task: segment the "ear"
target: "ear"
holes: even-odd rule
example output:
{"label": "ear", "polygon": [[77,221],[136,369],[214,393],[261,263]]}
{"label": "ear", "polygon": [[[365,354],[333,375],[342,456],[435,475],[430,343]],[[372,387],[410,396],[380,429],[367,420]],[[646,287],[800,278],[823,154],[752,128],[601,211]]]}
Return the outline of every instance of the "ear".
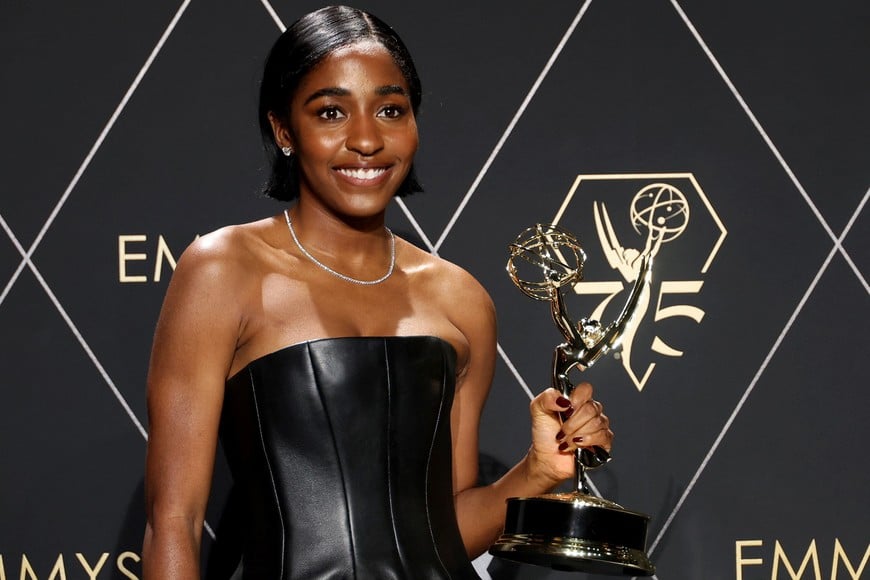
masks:
{"label": "ear", "polygon": [[268,114],[268,119],[270,123],[276,143],[279,148],[284,147],[289,147],[293,148],[293,141],[288,128],[271,110]]}

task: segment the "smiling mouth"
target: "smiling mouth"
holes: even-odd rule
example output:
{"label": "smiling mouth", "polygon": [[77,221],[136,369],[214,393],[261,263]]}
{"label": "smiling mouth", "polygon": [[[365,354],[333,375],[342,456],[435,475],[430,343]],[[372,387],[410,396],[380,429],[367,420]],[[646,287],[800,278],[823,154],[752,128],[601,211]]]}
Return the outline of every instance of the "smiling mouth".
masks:
{"label": "smiling mouth", "polygon": [[341,168],[336,171],[344,176],[355,180],[366,181],[370,181],[378,179],[386,173],[387,168]]}

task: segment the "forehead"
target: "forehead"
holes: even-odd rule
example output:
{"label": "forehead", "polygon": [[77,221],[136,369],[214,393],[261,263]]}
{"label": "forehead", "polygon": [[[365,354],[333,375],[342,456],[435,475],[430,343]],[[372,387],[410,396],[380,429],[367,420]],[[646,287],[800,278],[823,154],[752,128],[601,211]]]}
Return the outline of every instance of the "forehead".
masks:
{"label": "forehead", "polygon": [[366,87],[377,87],[387,85],[399,85],[408,90],[408,84],[402,72],[387,49],[377,41],[362,41],[335,50],[318,63],[302,80],[296,95],[301,96],[310,91],[328,87],[337,87],[362,90]]}

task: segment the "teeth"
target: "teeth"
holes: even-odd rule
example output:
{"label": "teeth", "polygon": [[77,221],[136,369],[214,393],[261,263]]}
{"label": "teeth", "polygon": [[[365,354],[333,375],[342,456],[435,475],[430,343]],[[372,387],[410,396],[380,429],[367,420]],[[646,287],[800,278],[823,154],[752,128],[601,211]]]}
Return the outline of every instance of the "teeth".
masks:
{"label": "teeth", "polygon": [[371,180],[377,178],[387,170],[383,168],[358,168],[356,169],[339,169],[338,171],[344,175],[355,179],[366,180]]}

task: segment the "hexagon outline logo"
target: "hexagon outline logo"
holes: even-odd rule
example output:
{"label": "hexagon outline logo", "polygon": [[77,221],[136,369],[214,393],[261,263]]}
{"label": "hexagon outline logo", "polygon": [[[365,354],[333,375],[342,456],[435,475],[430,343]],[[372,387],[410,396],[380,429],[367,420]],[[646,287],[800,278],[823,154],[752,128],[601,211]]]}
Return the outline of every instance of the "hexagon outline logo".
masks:
{"label": "hexagon outline logo", "polygon": [[[710,247],[703,257],[699,271],[700,277],[707,273],[727,237],[727,229],[692,172],[578,174],[553,220],[558,225],[572,204],[579,200],[582,185],[592,183],[643,182],[641,189],[627,193],[623,187],[618,194],[626,199],[632,193],[627,213],[631,229],[643,238],[643,247],[627,247],[621,239],[605,199],[592,199],[592,210],[596,232],[604,257],[611,268],[619,273],[619,279],[606,281],[581,281],[574,286],[575,294],[602,297],[589,318],[600,321],[609,303],[635,281],[638,258],[645,253],[654,257],[662,253],[667,254],[665,246],[683,235],[690,223],[699,222],[697,211],[706,212],[709,241]],[[686,280],[662,279],[645,291],[638,308],[637,322],[622,337],[621,351],[617,354],[627,374],[640,393],[646,386],[656,366],[656,361],[649,362],[644,369],[632,359],[640,348],[635,340],[638,328],[651,313],[652,324],[676,317],[687,317],[699,325],[705,314],[704,309],[685,303],[666,305],[669,295],[699,294],[704,283],[702,279]],[[685,352],[667,343],[655,333],[649,348],[652,353],[668,357],[681,357]],[[692,192],[701,203],[699,208],[693,208],[689,198],[673,183],[689,183]]]}

